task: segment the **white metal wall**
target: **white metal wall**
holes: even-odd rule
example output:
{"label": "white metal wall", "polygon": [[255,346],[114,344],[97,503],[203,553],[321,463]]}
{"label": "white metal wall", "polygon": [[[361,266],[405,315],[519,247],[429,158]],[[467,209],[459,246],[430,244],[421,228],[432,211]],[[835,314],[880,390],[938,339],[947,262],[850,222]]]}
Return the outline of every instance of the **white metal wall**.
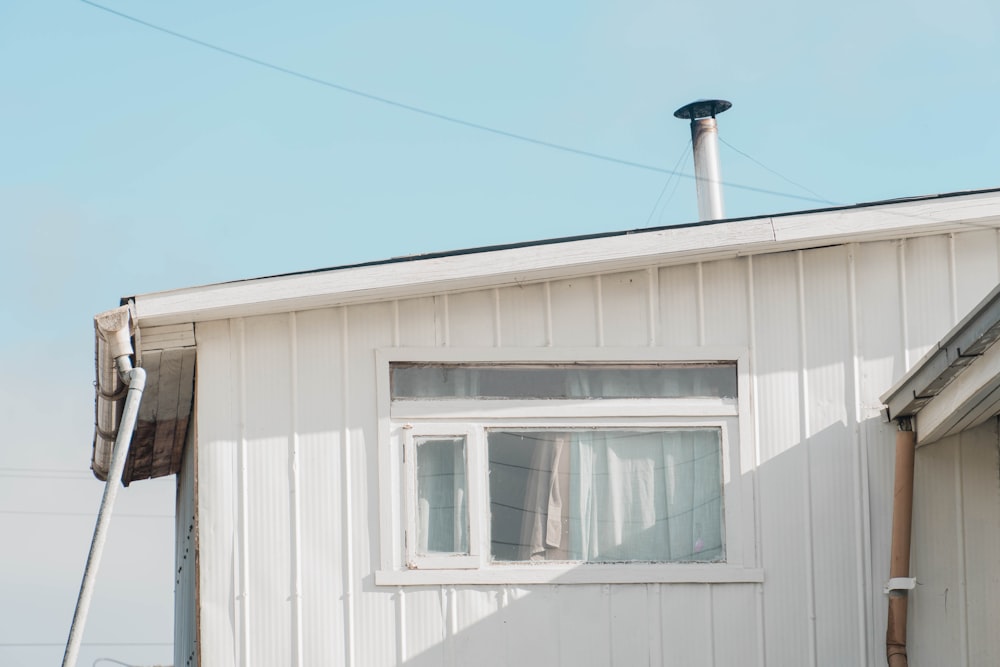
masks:
{"label": "white metal wall", "polygon": [[[880,588],[887,578],[894,432],[878,418],[879,396],[1000,279],[1000,235],[993,229],[953,235],[847,245],[366,305],[198,324],[198,505],[201,654],[203,665],[633,665],[852,665],[884,662],[885,602]],[[691,346],[716,344],[747,346],[754,371],[753,418],[755,429],[758,545],[765,574],[765,584],[723,584],[374,587],[379,549],[374,348],[393,346]],[[933,445],[918,452],[915,572],[922,585],[913,596],[912,665],[997,663],[997,639],[984,619],[997,619],[999,505],[995,430],[981,429],[959,441]],[[946,610],[935,603],[942,587],[949,589]],[[978,522],[993,526],[990,537],[975,528]]]}
{"label": "white metal wall", "polygon": [[177,475],[177,488],[175,514],[175,556],[174,665],[178,667],[198,667],[196,609],[197,570],[196,566],[197,540],[195,517],[195,455],[194,438],[195,428],[190,428],[187,433],[181,467]]}

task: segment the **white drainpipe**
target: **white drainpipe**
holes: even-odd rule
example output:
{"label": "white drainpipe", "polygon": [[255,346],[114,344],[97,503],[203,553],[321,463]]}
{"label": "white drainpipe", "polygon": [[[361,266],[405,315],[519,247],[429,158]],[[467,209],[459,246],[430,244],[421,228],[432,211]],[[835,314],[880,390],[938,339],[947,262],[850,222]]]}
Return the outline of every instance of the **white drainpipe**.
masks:
{"label": "white drainpipe", "polygon": [[127,308],[122,308],[98,317],[98,329],[109,338],[110,356],[115,359],[116,368],[122,380],[128,387],[116,437],[104,492],[97,519],[94,534],[62,663],[63,667],[75,667],[82,640],[96,577],[101,559],[113,508],[122,477],[138,414],[139,407],[146,380],[146,374],[143,368],[133,368],[131,358],[133,351],[131,344],[130,319]]}

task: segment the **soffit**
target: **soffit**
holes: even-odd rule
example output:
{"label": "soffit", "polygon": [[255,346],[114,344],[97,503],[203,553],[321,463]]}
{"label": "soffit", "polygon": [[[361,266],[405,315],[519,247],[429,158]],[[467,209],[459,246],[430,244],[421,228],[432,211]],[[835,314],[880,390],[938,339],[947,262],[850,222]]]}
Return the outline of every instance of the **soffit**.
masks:
{"label": "soffit", "polygon": [[[170,475],[179,472],[186,434],[193,414],[193,406],[196,352],[193,325],[189,324],[150,327],[134,332],[134,345],[137,351],[137,364],[147,372],[147,379],[122,479],[126,485],[133,481]],[[99,479],[106,480],[126,389],[118,377],[102,336],[97,334],[96,366],[97,378],[95,429],[91,469]]]}

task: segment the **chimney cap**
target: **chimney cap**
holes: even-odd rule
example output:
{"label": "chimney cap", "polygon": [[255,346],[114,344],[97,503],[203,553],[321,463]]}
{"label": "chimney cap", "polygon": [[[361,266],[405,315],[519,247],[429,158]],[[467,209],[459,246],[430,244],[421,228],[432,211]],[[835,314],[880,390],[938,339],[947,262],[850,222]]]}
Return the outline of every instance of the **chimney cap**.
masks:
{"label": "chimney cap", "polygon": [[695,120],[699,118],[710,117],[714,118],[718,114],[728,110],[732,105],[729,101],[717,99],[710,100],[700,99],[681,107],[674,112],[675,118]]}

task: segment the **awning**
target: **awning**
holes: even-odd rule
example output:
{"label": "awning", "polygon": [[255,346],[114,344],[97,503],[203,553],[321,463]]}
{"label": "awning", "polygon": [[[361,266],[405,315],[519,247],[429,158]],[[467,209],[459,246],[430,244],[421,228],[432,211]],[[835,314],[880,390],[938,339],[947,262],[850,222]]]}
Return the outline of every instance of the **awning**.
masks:
{"label": "awning", "polygon": [[1000,285],[995,289],[912,368],[895,386],[882,396],[886,417],[891,420],[903,418],[916,419],[917,444],[925,444],[976,426],[1000,413],[1000,327]]}

